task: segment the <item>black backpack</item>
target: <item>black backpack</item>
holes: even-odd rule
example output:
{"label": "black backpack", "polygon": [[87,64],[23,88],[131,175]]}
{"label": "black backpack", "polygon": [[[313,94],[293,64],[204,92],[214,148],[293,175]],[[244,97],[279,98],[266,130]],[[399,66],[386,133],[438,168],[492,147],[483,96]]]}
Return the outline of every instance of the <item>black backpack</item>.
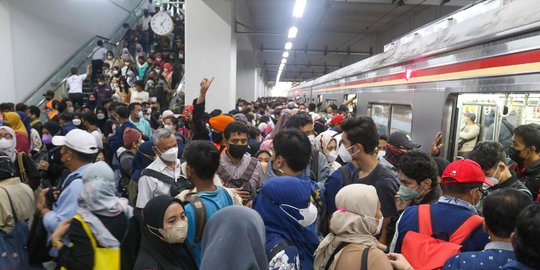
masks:
{"label": "black backpack", "polygon": [[186,179],[185,177],[181,176],[177,179],[171,177],[151,169],[146,168],[141,172],[141,176],[148,176],[159,180],[170,185],[170,196],[174,197],[184,190],[190,190],[194,188],[193,184]]}

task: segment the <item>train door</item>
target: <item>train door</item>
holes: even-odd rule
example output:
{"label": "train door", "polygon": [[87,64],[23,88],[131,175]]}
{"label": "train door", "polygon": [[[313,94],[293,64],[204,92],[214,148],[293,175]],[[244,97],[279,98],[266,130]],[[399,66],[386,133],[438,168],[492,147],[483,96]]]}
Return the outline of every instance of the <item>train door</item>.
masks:
{"label": "train door", "polygon": [[454,152],[459,156],[465,157],[477,143],[486,140],[490,140],[497,141],[502,144],[505,149],[510,147],[514,128],[522,124],[535,123],[540,123],[540,94],[524,93],[501,93],[499,94],[467,94],[459,95],[457,100],[456,109],[457,115],[454,120]]}

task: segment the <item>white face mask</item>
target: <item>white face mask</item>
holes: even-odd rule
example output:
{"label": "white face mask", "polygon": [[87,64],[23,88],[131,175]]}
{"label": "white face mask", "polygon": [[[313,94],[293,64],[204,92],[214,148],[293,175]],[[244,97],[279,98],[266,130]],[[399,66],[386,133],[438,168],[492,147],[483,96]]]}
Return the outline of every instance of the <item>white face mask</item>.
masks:
{"label": "white face mask", "polygon": [[[177,159],[178,152],[178,148],[176,147],[172,147],[174,148],[171,148],[165,152],[163,153],[160,152],[161,154],[161,158],[166,161],[171,162],[175,162]],[[159,149],[157,150],[159,151]]]}
{"label": "white face mask", "polygon": [[137,115],[139,119],[143,117],[144,115],[142,111],[139,111],[137,114]]}
{"label": "white face mask", "polygon": [[105,118],[105,114],[100,113],[98,114],[97,115],[97,119],[99,120],[103,120]]}
{"label": "white face mask", "polygon": [[[303,209],[300,209],[293,206],[287,204],[283,204],[279,205],[280,209],[286,214],[294,220],[298,222],[301,226],[306,227],[307,227],[314,223],[317,217],[317,209],[314,205],[310,203],[308,207]],[[284,207],[293,209],[299,212],[299,213],[303,218],[302,220],[298,220],[284,209]]]}
{"label": "white face mask", "polygon": [[73,119],[72,122],[75,126],[79,126],[81,124],[81,120],[79,119]]}
{"label": "white face mask", "polygon": [[315,135],[311,134],[313,135],[309,135],[308,138],[311,144],[314,145],[315,143]]}
{"label": "white face mask", "polygon": [[337,151],[335,150],[333,150],[328,154],[327,159],[329,163],[332,163],[337,159],[338,155]]}
{"label": "white face mask", "polygon": [[362,216],[377,223],[377,225],[376,232],[372,235],[379,235],[382,229],[383,222],[383,218],[381,218],[377,219],[372,217],[366,216]]}
{"label": "white face mask", "polygon": [[[152,233],[158,237],[165,242],[169,243],[170,244],[174,244],[183,243],[185,240],[187,236],[188,226],[188,222],[184,220],[180,220],[171,227],[167,229],[162,229],[164,228],[157,229],[151,226],[147,225],[151,233]],[[162,236],[159,235],[153,232],[153,230],[158,230],[159,232]]]}
{"label": "white face mask", "polygon": [[344,162],[350,162],[352,161],[352,157],[348,150],[349,149],[353,146],[347,148],[343,145],[345,144],[341,144],[338,150],[338,154]]}
{"label": "white face mask", "polygon": [[386,151],[382,150],[380,151],[378,151],[377,155],[377,159],[380,160],[386,155]]}
{"label": "white face mask", "polygon": [[164,128],[168,130],[172,130],[172,127],[170,125],[166,125],[165,123]]}
{"label": "white face mask", "polygon": [[0,140],[0,149],[8,149],[12,147],[13,141],[14,140],[10,140],[3,138],[1,139]]}

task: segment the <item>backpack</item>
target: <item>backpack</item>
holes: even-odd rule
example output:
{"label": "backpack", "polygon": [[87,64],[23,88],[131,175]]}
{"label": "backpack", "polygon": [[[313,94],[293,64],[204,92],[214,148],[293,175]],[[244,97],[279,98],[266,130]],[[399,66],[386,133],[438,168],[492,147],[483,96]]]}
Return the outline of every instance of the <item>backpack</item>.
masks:
{"label": "backpack", "polygon": [[252,186],[249,183],[258,164],[258,160],[251,156],[250,162],[244,172],[239,179],[233,179],[229,173],[223,166],[219,166],[217,173],[220,177],[224,183],[228,183],[235,188],[243,188],[241,189],[251,192],[249,193],[255,196],[256,190],[252,190]]}
{"label": "backpack", "polygon": [[[326,264],[325,269],[326,270],[328,270],[332,264],[335,258],[335,255],[344,248],[351,243],[341,242],[338,247],[334,250]],[[368,246],[363,249],[361,257],[361,268],[359,269],[365,270],[369,269],[368,268],[368,260],[369,252],[372,246]]]}
{"label": "backpack", "polygon": [[339,168],[340,171],[341,169],[342,175],[342,187],[346,186],[353,183],[352,176],[352,172],[349,167],[347,163]]}
{"label": "backpack", "polygon": [[29,269],[29,253],[26,244],[29,234],[29,230],[26,222],[19,220],[16,213],[9,193],[6,189],[2,187],[8,198],[13,217],[14,225],[13,230],[8,233],[0,230],[0,254],[3,254],[0,258],[0,269]]}
{"label": "backpack", "polygon": [[[121,270],[121,262],[120,255],[121,257],[120,247],[106,247],[108,248],[98,246],[96,239],[93,234],[89,226],[83,219],[79,214],[72,217],[80,222],[87,236],[90,240],[94,254],[93,269],[102,269]],[[61,267],[60,270],[65,270],[65,267]]]}
{"label": "backpack", "polygon": [[128,196],[129,183],[131,179],[130,178],[131,173],[126,171],[122,166],[122,162],[121,161],[124,155],[125,155],[130,152],[126,150],[119,156],[118,155],[118,160],[120,172],[120,179],[118,185],[118,190],[120,194],[121,197],[123,197],[127,198]]}
{"label": "backpack", "polygon": [[418,222],[419,232],[410,231],[405,234],[401,250],[402,253],[413,267],[416,270],[423,270],[442,269],[443,266],[447,259],[459,253],[462,247],[462,243],[482,224],[483,218],[475,214],[470,217],[449,237],[449,241],[433,238],[430,204],[423,204],[418,206]]}
{"label": "backpack", "polygon": [[148,176],[154,178],[163,182],[170,185],[170,196],[175,197],[183,191],[183,190],[192,189],[194,188],[193,184],[186,179],[185,177],[181,176],[177,179],[171,177],[154,170],[146,168],[141,172],[141,176]]}
{"label": "backpack", "polygon": [[23,155],[25,155],[25,153],[24,152],[20,152],[18,153],[17,154],[17,160],[19,168],[19,176],[22,183],[29,184],[29,177],[27,172],[26,171],[23,160]]}
{"label": "backpack", "polygon": [[185,198],[184,205],[189,203],[193,206],[195,217],[196,230],[195,233],[195,239],[194,243],[198,243],[202,240],[202,236],[206,222],[206,210],[204,204],[199,196],[194,192],[187,194]]}

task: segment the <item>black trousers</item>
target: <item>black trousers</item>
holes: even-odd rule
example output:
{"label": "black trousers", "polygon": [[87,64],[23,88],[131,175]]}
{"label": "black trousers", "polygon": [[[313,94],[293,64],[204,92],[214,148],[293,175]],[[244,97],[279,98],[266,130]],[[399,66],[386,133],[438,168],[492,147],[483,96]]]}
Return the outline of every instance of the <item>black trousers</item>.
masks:
{"label": "black trousers", "polygon": [[103,60],[92,60],[92,66],[91,81],[92,85],[97,78],[97,76],[102,74],[103,66]]}

